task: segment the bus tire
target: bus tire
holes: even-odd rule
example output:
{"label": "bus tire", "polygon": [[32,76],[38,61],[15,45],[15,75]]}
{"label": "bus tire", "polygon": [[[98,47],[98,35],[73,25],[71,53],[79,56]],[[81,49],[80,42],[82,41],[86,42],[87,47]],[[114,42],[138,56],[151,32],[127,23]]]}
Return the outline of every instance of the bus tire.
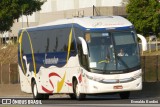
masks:
{"label": "bus tire", "polygon": [[42,95],[44,100],[48,100],[49,98],[49,94],[44,94]]}
{"label": "bus tire", "polygon": [[81,100],[85,99],[86,95],[79,92],[78,82],[75,80],[74,83],[74,93],[77,100]]}
{"label": "bus tire", "polygon": [[130,92],[123,92],[119,93],[121,99],[129,99],[130,95]]}
{"label": "bus tire", "polygon": [[41,94],[38,93],[37,86],[35,81],[33,81],[32,84],[32,88],[33,98],[37,100],[37,99],[41,99],[42,98]]}
{"label": "bus tire", "polygon": [[49,99],[49,94],[39,94],[37,88],[36,82],[34,80],[32,83],[32,88],[33,98],[37,100],[44,100]]}
{"label": "bus tire", "polygon": [[69,94],[70,98],[72,99],[76,99],[76,98],[75,94]]}

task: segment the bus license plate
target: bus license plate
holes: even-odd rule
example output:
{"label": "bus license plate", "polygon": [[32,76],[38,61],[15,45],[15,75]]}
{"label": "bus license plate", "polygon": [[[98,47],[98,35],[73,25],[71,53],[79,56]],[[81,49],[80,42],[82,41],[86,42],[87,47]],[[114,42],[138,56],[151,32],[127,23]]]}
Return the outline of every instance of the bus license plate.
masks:
{"label": "bus license plate", "polygon": [[115,89],[123,89],[123,86],[122,85],[118,85],[113,87]]}

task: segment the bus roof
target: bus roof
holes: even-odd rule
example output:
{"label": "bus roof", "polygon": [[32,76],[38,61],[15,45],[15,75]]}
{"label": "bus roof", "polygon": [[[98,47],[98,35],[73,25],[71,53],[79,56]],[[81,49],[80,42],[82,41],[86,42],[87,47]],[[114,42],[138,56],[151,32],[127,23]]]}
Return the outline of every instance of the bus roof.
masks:
{"label": "bus roof", "polygon": [[126,19],[120,16],[93,16],[89,17],[79,17],[67,19],[63,19],[48,23],[45,24],[32,27],[24,28],[22,29],[33,30],[41,30],[43,28],[49,27],[57,25],[67,25],[71,24],[69,25],[75,24],[80,26],[86,29],[90,29],[94,28],[92,29],[99,28],[112,28],[123,27],[127,27],[132,26],[132,23],[130,22]]}

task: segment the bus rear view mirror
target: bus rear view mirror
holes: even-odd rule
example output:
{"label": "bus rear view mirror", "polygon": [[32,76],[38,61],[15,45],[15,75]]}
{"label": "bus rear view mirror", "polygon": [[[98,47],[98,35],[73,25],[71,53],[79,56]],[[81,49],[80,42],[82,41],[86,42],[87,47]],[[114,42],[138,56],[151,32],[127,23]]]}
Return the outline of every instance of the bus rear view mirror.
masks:
{"label": "bus rear view mirror", "polygon": [[139,34],[136,35],[140,38],[142,47],[142,51],[147,51],[147,41],[145,37]]}
{"label": "bus rear view mirror", "polygon": [[78,37],[81,42],[82,46],[83,53],[84,55],[88,55],[87,44],[85,40],[83,39],[85,38],[79,37]]}

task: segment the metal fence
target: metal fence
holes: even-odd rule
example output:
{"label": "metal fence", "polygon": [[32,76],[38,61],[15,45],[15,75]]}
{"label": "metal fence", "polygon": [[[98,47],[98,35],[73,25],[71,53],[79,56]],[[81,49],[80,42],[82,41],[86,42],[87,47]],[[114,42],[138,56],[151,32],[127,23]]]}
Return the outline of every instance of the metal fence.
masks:
{"label": "metal fence", "polygon": [[[148,82],[153,82],[160,81],[160,55],[156,55],[158,56],[142,56],[141,59],[141,65],[143,73],[143,81]],[[0,84],[16,84],[20,82],[19,78],[18,67],[17,63],[11,64],[4,64],[0,63]]]}

